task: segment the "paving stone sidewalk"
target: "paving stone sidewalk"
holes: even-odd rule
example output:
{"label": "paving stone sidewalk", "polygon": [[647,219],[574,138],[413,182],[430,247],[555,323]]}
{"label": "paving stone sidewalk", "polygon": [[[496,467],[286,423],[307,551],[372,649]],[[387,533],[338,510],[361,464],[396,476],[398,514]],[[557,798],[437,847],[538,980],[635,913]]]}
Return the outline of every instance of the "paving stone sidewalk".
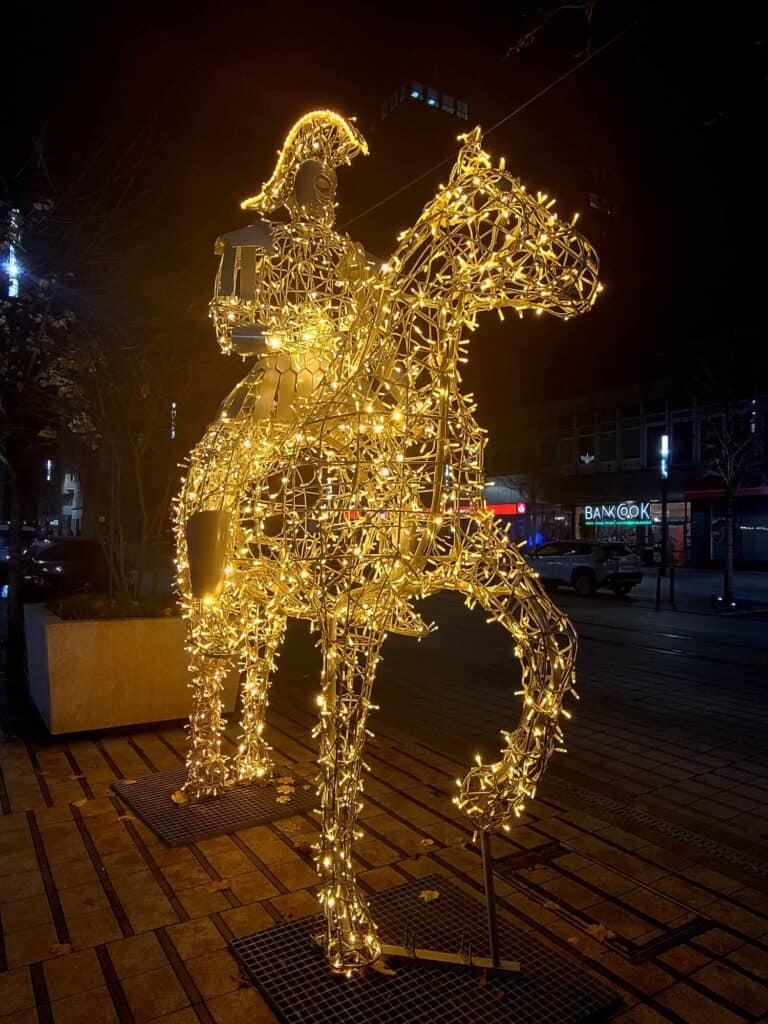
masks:
{"label": "paving stone sidewalk", "polygon": [[[700,670],[670,679],[596,641],[582,645],[582,704],[569,727],[570,754],[555,762],[530,810],[507,838],[493,840],[501,916],[615,988],[624,1002],[614,1019],[622,1024],[663,1021],[699,1023],[764,1020],[768,1011],[768,844],[763,837],[768,796],[768,758],[762,751],[764,709],[751,679],[717,689]],[[0,744],[0,1022],[71,1024],[78,1022],[262,1024],[276,1020],[256,989],[243,978],[227,947],[229,939],[317,913],[311,850],[317,819],[309,814],[168,850],[113,796],[111,782],[180,766],[186,742],[180,725],[43,743],[16,739]],[[508,723],[515,698],[505,703],[487,679],[484,689],[450,665],[427,652],[441,685],[439,696],[416,659],[407,663],[385,648],[386,665],[376,698],[381,704],[366,758],[371,767],[358,860],[363,885],[373,893],[437,871],[479,900],[483,894],[480,858],[469,827],[450,802],[455,778],[467,767],[464,746]],[[268,734],[279,759],[303,774],[313,771],[312,702],[317,685],[300,675],[290,658],[275,687]],[[662,706],[671,731],[662,735],[652,711]],[[478,662],[475,636],[469,632],[466,664]],[[488,664],[502,672],[492,645],[486,650]],[[712,680],[730,670],[712,661]],[[660,706],[658,686],[667,687]]]}

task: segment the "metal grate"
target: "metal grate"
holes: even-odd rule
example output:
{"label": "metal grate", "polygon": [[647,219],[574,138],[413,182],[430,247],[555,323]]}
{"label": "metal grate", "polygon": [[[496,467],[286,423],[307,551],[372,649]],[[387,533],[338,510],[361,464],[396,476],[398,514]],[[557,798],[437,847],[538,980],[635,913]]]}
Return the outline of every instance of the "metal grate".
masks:
{"label": "metal grate", "polygon": [[[553,952],[527,933],[520,932],[505,921],[498,922],[502,956],[522,961],[520,974],[493,977],[477,970],[398,964],[395,977],[372,972],[349,979],[333,975],[312,936],[323,928],[322,917],[283,924],[233,941],[230,947],[283,1024],[476,1024],[487,1021],[497,1024],[570,1024],[605,1021],[620,1004],[617,994],[576,967],[564,954]],[[418,946],[457,951],[470,945],[480,955],[488,955],[485,908],[441,876],[431,875],[375,895],[369,900],[383,942],[400,943],[409,924]],[[427,903],[418,894],[427,888],[439,891],[439,898]]]}
{"label": "metal grate", "polygon": [[168,846],[177,846],[313,810],[317,802],[315,787],[296,775],[295,769],[278,766],[276,776],[292,774],[296,779],[296,787],[288,802],[277,804],[275,784],[243,786],[235,786],[218,796],[195,803],[178,805],[170,798],[184,783],[186,775],[185,769],[150,774],[130,783],[123,780],[113,783],[112,788],[136,815]]}

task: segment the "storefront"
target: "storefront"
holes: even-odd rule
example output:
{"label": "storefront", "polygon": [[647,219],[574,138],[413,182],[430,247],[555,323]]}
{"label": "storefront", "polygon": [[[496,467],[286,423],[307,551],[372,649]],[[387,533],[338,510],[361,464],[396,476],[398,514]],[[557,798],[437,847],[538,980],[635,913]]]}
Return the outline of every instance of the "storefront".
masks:
{"label": "storefront", "polygon": [[[577,506],[574,513],[576,538],[623,543],[642,557],[643,564],[650,565],[660,560],[661,547],[662,500],[639,500],[629,499],[623,501]],[[668,547],[668,559],[670,564],[681,566],[688,564],[690,545],[690,519],[689,502],[683,501],[667,501]]]}
{"label": "storefront", "polygon": [[[739,489],[736,496],[734,515],[734,542],[733,547],[734,563],[737,568],[752,569],[768,569],[768,486]],[[725,559],[727,538],[725,496],[723,490],[698,490],[685,493],[691,507],[691,564],[698,567],[720,567]]]}

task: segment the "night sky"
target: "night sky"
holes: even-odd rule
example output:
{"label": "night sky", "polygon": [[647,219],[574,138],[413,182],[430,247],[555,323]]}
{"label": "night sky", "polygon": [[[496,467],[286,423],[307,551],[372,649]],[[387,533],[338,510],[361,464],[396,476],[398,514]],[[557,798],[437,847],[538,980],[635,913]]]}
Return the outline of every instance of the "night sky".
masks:
{"label": "night sky", "polygon": [[[1,174],[5,201],[23,202],[43,190],[53,194],[91,244],[77,276],[81,303],[92,317],[140,331],[155,323],[196,352],[217,355],[206,312],[215,269],[211,248],[216,235],[248,221],[238,204],[271,174],[276,150],[293,121],[306,110],[327,106],[357,117],[372,146],[366,165],[340,171],[338,222],[342,224],[453,151],[463,123],[435,110],[435,128],[424,134],[399,111],[371,131],[381,101],[403,81],[414,78],[468,99],[472,123],[492,124],[616,35],[618,40],[487,139],[487,148],[530,186],[557,195],[562,212],[582,211],[582,228],[598,247],[607,291],[590,317],[566,324],[543,318],[483,326],[473,345],[468,387],[478,395],[480,422],[498,431],[509,419],[511,406],[602,386],[680,375],[701,352],[716,354],[737,329],[754,333],[762,346],[766,164],[764,150],[768,42],[751,4],[709,13],[702,5],[634,4],[604,0],[596,8],[590,33],[581,12],[558,14],[521,53],[506,53],[529,24],[523,16],[536,5],[433,5],[168,3],[155,6],[55,5],[45,12],[15,4],[9,28],[12,86]],[[381,256],[448,174],[445,166],[348,228],[351,234]],[[199,430],[242,367],[220,356],[221,378],[212,378],[210,401],[201,403]],[[612,212],[600,213],[587,204],[590,191],[606,197]]]}

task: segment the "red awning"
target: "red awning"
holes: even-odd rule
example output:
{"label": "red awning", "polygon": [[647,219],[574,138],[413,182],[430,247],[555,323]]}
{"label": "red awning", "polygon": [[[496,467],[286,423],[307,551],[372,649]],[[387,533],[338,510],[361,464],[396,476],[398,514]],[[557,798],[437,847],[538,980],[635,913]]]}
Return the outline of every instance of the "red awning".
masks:
{"label": "red awning", "polygon": [[[684,500],[707,499],[716,499],[725,497],[725,488],[698,490],[684,492]],[[736,493],[736,497],[763,496],[768,496],[768,486],[751,487],[739,488]]]}

